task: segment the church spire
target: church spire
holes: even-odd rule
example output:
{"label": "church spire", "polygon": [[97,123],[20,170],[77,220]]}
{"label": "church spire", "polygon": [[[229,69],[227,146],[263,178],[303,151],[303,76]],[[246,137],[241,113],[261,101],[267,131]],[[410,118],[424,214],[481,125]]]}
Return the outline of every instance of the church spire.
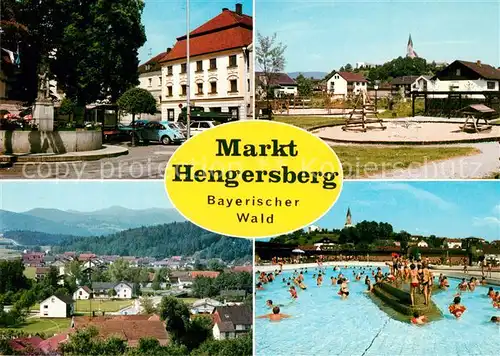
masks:
{"label": "church spire", "polygon": [[346,220],[344,228],[345,227],[350,227],[354,226],[352,224],[352,217],[351,212],[349,206],[347,212],[346,216]]}
{"label": "church spire", "polygon": [[407,47],[407,52],[406,56],[410,58],[417,58],[418,56],[416,52],[414,51],[412,38],[410,33],[409,36]]}

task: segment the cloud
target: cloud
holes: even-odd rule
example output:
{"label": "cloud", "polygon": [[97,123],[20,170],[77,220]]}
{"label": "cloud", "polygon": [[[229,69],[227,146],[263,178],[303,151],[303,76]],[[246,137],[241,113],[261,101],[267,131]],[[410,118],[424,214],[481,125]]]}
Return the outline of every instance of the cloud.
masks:
{"label": "cloud", "polygon": [[373,185],[373,189],[376,190],[399,191],[404,192],[412,196],[416,199],[422,201],[427,201],[433,204],[439,208],[445,210],[452,209],[456,207],[456,205],[452,203],[445,200],[437,195],[426,190],[421,188],[418,188],[412,185],[405,183],[388,182],[388,183],[377,184]]}
{"label": "cloud", "polygon": [[473,221],[473,225],[478,226],[485,226],[500,227],[500,218],[491,216],[487,217],[478,218],[480,217],[474,217]]}

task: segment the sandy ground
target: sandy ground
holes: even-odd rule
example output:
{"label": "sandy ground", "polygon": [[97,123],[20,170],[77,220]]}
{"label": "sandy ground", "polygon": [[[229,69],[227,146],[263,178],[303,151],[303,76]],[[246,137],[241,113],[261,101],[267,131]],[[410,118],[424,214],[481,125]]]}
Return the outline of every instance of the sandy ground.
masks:
{"label": "sandy ground", "polygon": [[[425,123],[413,120],[398,120],[396,121],[384,122],[385,130],[375,129],[364,132],[350,130],[346,131],[342,131],[342,126],[336,126],[323,128],[318,131],[317,135],[325,139],[348,142],[364,143],[379,142],[401,143],[422,142],[430,143],[437,142],[450,142],[464,140],[468,140],[489,139],[493,140],[500,138],[500,126],[495,126],[490,130],[477,133],[468,133],[461,131],[458,123],[441,123],[439,122]],[[376,123],[371,123],[368,127],[381,128],[380,124]]]}

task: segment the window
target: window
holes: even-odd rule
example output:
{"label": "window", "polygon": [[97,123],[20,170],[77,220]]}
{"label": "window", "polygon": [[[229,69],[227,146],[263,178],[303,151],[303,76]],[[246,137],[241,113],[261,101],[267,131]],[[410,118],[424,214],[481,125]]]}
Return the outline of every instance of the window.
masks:
{"label": "window", "polygon": [[211,88],[210,93],[212,94],[216,94],[217,92],[217,84],[214,80],[214,82],[211,82],[210,85],[210,90]]}
{"label": "window", "polygon": [[210,58],[210,70],[216,70],[217,68],[216,58],[212,58],[211,60]]}
{"label": "window", "polygon": [[237,88],[237,80],[235,79],[231,80],[230,81],[230,92],[234,93],[238,91]]}
{"label": "window", "polygon": [[197,68],[197,72],[202,72],[203,70],[203,63],[202,61],[198,61],[196,62]]}
{"label": "window", "polygon": [[148,81],[148,86],[151,87],[152,85],[152,78],[149,78]]}
{"label": "window", "polygon": [[203,93],[203,83],[197,83],[197,94],[202,95]]}
{"label": "window", "polygon": [[167,69],[167,73],[168,73],[167,75],[169,76],[173,75],[173,68],[172,66],[168,66]]}
{"label": "window", "polygon": [[496,86],[495,84],[496,83],[492,81],[488,81],[487,84],[487,89],[492,90],[494,90]]}
{"label": "window", "polygon": [[188,64],[184,63],[182,64],[181,65],[181,73],[186,73],[187,69],[187,65]]}
{"label": "window", "polygon": [[237,66],[236,59],[236,55],[232,55],[230,56],[229,57],[229,67],[235,67]]}
{"label": "window", "polygon": [[210,128],[210,125],[206,122],[200,122],[200,123],[199,127],[202,128],[206,128],[206,129]]}
{"label": "window", "polygon": [[167,95],[168,97],[172,97],[173,96],[172,89],[173,89],[172,86],[167,86]]}
{"label": "window", "polygon": [[247,79],[247,91],[250,92],[251,88],[250,89],[251,84],[250,83],[250,79]]}
{"label": "window", "polygon": [[181,85],[181,95],[185,96],[187,93],[187,85]]}
{"label": "window", "polygon": [[160,104],[162,100],[162,99],[161,95],[159,95],[158,100]]}
{"label": "window", "polygon": [[83,294],[82,291],[79,291],[79,295],[81,296]]}
{"label": "window", "polygon": [[339,79],[339,76],[337,75],[335,75],[335,79]]}
{"label": "window", "polygon": [[159,80],[159,86],[162,86],[162,78],[160,75]]}
{"label": "window", "polygon": [[45,304],[44,307],[44,309],[48,309],[48,305]]}
{"label": "window", "polygon": [[460,76],[461,74],[461,70],[462,69],[458,68],[456,70],[456,76]]}

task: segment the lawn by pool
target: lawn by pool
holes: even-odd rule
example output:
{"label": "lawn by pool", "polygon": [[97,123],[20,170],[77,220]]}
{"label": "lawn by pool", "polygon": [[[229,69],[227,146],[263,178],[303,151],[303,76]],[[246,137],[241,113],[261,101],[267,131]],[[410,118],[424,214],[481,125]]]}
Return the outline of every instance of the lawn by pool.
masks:
{"label": "lawn by pool", "polygon": [[6,328],[0,330],[13,330],[22,331],[28,334],[44,333],[46,336],[50,336],[66,331],[70,327],[71,319],[69,318],[31,318],[26,320],[26,322],[16,327]]}
{"label": "lawn by pool", "polygon": [[[339,273],[329,266],[322,286],[318,288],[311,275],[318,272],[310,268],[305,280],[308,290],[298,292],[298,299],[292,303],[282,278],[291,276],[291,272],[286,272],[272,283],[265,285],[265,291],[257,291],[256,302],[256,315],[271,313],[265,305],[265,301],[270,298],[276,304],[285,304],[281,311],[294,317],[275,323],[265,319],[256,319],[255,331],[256,339],[256,354],[261,355],[367,355],[377,356],[382,355],[490,355],[497,354],[500,347],[500,326],[489,323],[491,316],[500,314],[486,296],[487,287],[478,287],[475,292],[463,293],[462,302],[468,309],[459,321],[448,313],[447,308],[456,292],[458,280],[450,279],[450,289],[433,296],[433,300],[444,315],[443,319],[420,327],[392,319],[384,312],[380,310],[364,292],[366,288],[363,281],[354,282],[353,271],[362,271],[361,267],[355,268],[343,268],[340,272],[353,281],[349,283],[350,295],[346,300],[342,300],[338,294],[338,285],[331,286],[330,277]],[[370,273],[370,269],[365,267],[365,273]]]}

